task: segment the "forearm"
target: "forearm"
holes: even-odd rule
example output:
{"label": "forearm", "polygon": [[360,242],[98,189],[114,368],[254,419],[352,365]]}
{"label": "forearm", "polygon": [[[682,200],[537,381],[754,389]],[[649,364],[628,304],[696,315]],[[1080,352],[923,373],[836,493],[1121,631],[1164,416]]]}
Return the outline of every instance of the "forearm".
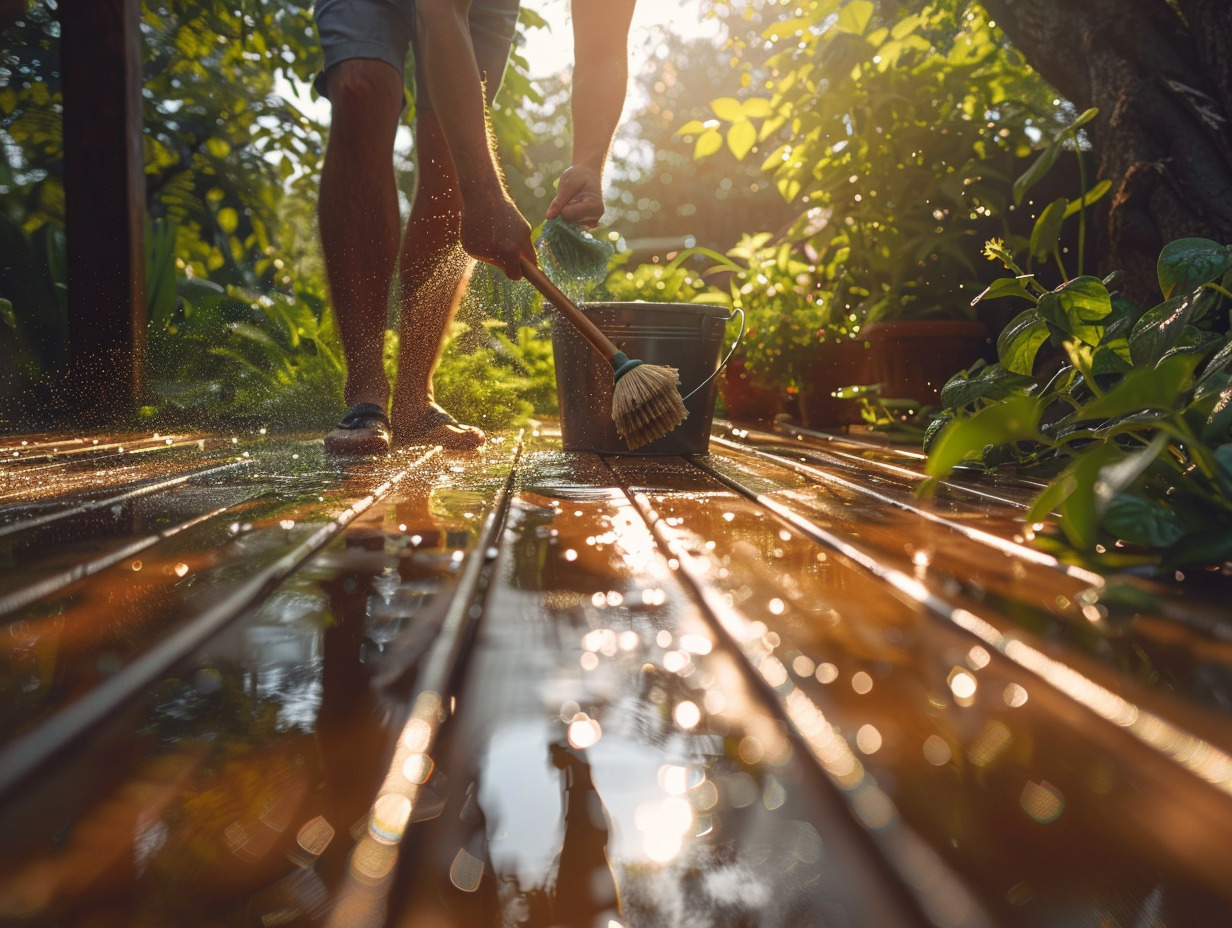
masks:
{"label": "forearm", "polygon": [[628,77],[627,37],[635,0],[575,0],[572,4],[576,54],[572,88],[573,141],[572,164],[602,172],[625,102]]}

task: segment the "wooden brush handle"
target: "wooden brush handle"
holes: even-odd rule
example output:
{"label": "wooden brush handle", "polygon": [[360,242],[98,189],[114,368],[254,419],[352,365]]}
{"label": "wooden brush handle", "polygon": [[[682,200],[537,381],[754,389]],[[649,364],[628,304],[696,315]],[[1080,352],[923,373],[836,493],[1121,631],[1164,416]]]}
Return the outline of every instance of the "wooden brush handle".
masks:
{"label": "wooden brush handle", "polygon": [[609,362],[619,351],[618,347],[579,309],[577,305],[555,286],[539,267],[524,256],[521,259],[521,267],[525,277],[578,331]]}

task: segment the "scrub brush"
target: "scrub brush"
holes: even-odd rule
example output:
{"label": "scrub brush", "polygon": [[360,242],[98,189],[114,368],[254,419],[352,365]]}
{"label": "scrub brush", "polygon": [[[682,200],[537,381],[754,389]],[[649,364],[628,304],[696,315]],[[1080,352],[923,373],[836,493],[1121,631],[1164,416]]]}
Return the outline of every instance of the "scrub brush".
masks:
{"label": "scrub brush", "polygon": [[536,245],[543,268],[550,278],[560,286],[564,286],[568,283],[580,283],[591,289],[605,280],[614,249],[611,244],[597,238],[587,230],[558,216],[545,221]]}

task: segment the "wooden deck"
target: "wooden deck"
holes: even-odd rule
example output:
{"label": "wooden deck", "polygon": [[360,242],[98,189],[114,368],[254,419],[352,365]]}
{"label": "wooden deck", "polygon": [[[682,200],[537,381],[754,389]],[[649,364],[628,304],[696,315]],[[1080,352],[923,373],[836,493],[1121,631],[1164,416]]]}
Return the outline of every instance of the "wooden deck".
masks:
{"label": "wooden deck", "polygon": [[706,457],[610,458],[564,452],[551,428],[499,436],[474,456],[408,448],[379,463],[340,468],[323,460],[319,440],[241,434],[0,437],[0,874],[0,924],[63,926],[680,926],[1228,926],[1232,911],[1232,583],[1211,571],[1171,584],[1124,578],[1110,597],[1104,579],[1032,548],[1022,517],[1034,487],[1021,479],[957,477],[928,502],[917,498],[922,456],[871,436],[718,427]]}

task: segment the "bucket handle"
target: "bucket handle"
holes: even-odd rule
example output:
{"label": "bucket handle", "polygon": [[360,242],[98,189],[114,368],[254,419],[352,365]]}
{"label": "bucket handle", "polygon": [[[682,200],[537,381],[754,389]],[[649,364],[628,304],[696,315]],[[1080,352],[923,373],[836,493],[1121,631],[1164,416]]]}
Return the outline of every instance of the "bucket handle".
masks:
{"label": "bucket handle", "polygon": [[704,381],[683,397],[681,401],[686,402],[706,386],[723,371],[740,345],[745,329],[745,312],[740,308],[734,307],[732,311],[733,316],[729,316],[726,322],[730,322],[736,312],[740,315],[740,321],[739,330],[731,348],[727,355],[713,373],[708,376]]}

